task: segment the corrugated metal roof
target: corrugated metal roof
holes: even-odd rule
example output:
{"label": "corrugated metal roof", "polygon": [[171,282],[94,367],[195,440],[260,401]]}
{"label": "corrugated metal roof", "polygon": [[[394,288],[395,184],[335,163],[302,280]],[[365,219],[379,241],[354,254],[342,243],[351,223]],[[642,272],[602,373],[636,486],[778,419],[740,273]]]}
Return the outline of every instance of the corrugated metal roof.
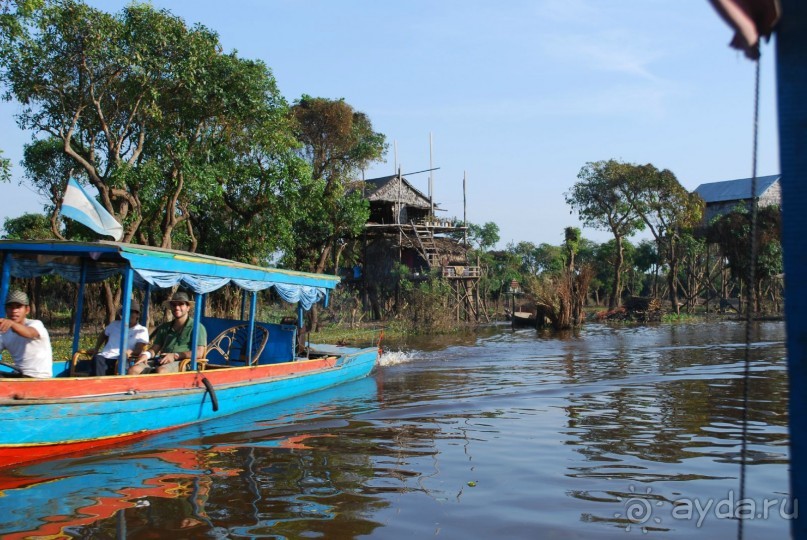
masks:
{"label": "corrugated metal roof", "polygon": [[[694,190],[707,204],[726,201],[741,200],[745,200],[750,198],[752,178],[749,178],[701,184]],[[774,183],[780,179],[781,175],[771,175],[769,176],[757,177],[755,197],[759,197],[767,191]]]}

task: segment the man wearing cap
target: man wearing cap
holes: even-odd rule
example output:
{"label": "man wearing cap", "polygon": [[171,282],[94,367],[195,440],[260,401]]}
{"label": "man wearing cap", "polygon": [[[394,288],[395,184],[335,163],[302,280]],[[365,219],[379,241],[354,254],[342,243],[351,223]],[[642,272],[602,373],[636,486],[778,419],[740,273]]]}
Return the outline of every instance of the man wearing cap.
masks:
{"label": "man wearing cap", "polygon": [[[114,370],[115,362],[120,358],[120,343],[122,328],[122,320],[115,320],[109,324],[98,338],[95,348],[87,352],[93,355],[90,376],[98,376],[110,374],[115,374]],[[140,314],[140,307],[137,301],[131,301],[127,339],[126,357],[140,355],[149,342],[149,334],[147,329],[138,322]],[[105,346],[101,351],[97,352],[101,346]]]}
{"label": "man wearing cap", "polygon": [[53,365],[51,345],[49,335],[42,322],[38,320],[30,320],[26,318],[30,311],[29,298],[22,290],[11,290],[8,295],[5,306],[6,312],[6,318],[0,318],[0,351],[8,350],[20,375],[11,374],[7,376],[18,376],[36,378],[49,378],[53,376]]}
{"label": "man wearing cap", "polygon": [[[151,347],[139,355],[137,362],[129,369],[128,374],[137,374],[153,372],[164,373],[177,372],[180,361],[191,357],[192,335],[193,324],[190,317],[191,301],[186,292],[176,292],[169,301],[173,316],[173,320],[162,324],[155,330]],[[197,335],[197,358],[204,357],[207,340],[206,330],[203,325],[199,324]]]}

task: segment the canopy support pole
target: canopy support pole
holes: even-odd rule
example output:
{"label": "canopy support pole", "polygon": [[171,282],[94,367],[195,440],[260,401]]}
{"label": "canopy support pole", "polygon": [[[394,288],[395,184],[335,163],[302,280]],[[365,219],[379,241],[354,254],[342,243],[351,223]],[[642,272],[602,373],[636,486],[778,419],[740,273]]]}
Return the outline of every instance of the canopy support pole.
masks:
{"label": "canopy support pole", "polygon": [[204,307],[203,301],[204,303],[203,295],[199,293],[196,293],[194,298],[196,305],[193,316],[193,323],[191,341],[191,362],[190,366],[192,371],[197,371],[197,345],[198,331],[201,319],[201,314]]}
{"label": "canopy support pole", "polygon": [[2,271],[2,275],[0,278],[0,299],[4,305],[9,291],[11,272],[10,268],[11,264],[12,254],[7,251],[4,256]]}
{"label": "canopy support pole", "polygon": [[[257,292],[252,290],[250,298],[250,308],[249,321],[248,334],[245,365],[252,365],[252,360],[251,355],[252,351],[254,334],[254,330],[256,322],[256,318]],[[257,365],[257,359],[255,359],[256,363]]]}
{"label": "canopy support pole", "polygon": [[151,283],[146,282],[146,287],[142,304],[142,310],[140,323],[145,327],[148,327],[148,319],[152,287]]}
{"label": "canopy support pole", "polygon": [[127,344],[129,331],[131,299],[133,287],[133,282],[134,272],[131,266],[127,266],[123,274],[121,310],[121,332],[119,346],[118,374],[122,375],[126,373],[128,366]]}
{"label": "canopy support pole", "polygon": [[86,260],[82,259],[80,272],[80,276],[77,301],[76,306],[71,356],[75,355],[79,348],[79,344],[84,300],[84,294],[87,272],[87,264]]}

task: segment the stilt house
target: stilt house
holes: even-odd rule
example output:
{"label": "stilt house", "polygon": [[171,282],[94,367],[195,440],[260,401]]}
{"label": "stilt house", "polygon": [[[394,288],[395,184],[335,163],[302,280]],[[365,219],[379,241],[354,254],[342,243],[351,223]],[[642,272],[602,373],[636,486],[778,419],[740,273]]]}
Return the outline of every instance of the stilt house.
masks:
{"label": "stilt house", "polygon": [[[751,194],[752,178],[741,179],[700,184],[694,191],[707,203],[703,221],[707,225],[715,218],[733,211],[739,205],[743,205],[750,210],[751,204]],[[781,175],[771,175],[757,178],[755,196],[760,207],[772,205],[781,205],[781,194],[780,181]]]}
{"label": "stilt house", "polygon": [[363,184],[364,194],[370,205],[370,218],[365,228],[364,243],[364,263],[363,274],[368,287],[389,280],[397,263],[405,265],[411,273],[411,279],[424,279],[436,268],[440,275],[451,283],[457,300],[457,318],[478,318],[478,296],[479,266],[470,262],[467,257],[468,249],[464,241],[467,229],[464,223],[449,219],[436,217],[436,212],[442,211],[430,198],[417,189],[401,174],[365,180]]}

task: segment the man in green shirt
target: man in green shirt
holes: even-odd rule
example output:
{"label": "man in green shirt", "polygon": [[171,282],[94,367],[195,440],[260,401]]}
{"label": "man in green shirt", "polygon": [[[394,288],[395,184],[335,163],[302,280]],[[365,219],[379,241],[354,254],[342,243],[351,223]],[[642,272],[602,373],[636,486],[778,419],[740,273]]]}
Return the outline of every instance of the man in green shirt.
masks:
{"label": "man in green shirt", "polygon": [[[174,320],[159,325],[153,335],[153,343],[150,348],[142,353],[135,364],[128,370],[128,374],[133,375],[155,371],[159,373],[167,373],[178,372],[180,361],[191,357],[192,322],[190,318],[191,300],[185,292],[177,292],[171,297],[170,304]],[[197,334],[197,358],[203,358],[207,341],[206,329],[200,323]]]}

